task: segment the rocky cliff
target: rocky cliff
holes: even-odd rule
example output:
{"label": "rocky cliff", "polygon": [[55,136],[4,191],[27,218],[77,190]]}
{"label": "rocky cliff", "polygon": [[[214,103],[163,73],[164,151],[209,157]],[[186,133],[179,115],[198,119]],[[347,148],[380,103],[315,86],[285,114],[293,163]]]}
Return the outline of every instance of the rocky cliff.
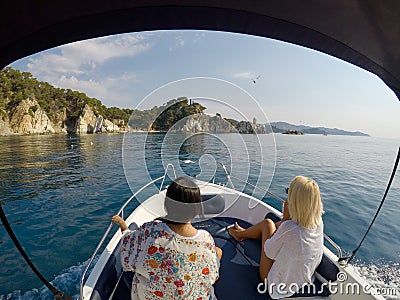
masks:
{"label": "rocky cliff", "polygon": [[254,124],[247,121],[237,121],[229,119],[224,119],[220,116],[212,116],[204,114],[195,114],[182,119],[171,127],[170,132],[194,133],[199,132],[222,133],[257,133],[262,134],[266,133],[264,125],[258,124]]}
{"label": "rocky cliff", "polygon": [[86,104],[80,115],[76,118],[67,118],[66,107],[52,115],[52,122],[46,112],[40,106],[37,100],[33,96],[23,100],[14,108],[9,112],[1,109],[0,120],[0,135],[25,134],[67,133],[86,133],[109,132],[119,132],[121,128],[99,115],[96,116],[91,107]]}
{"label": "rocky cliff", "polygon": [[22,100],[17,107],[13,109],[10,116],[9,125],[10,128],[13,133],[22,134],[54,133],[55,131],[49,118],[44,110],[42,110],[35,98],[27,98],[29,99]]}

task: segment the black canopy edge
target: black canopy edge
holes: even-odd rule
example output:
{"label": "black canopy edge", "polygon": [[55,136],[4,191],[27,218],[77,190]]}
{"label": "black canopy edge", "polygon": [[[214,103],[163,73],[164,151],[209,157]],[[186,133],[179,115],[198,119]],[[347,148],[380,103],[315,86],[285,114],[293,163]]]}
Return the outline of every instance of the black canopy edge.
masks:
{"label": "black canopy edge", "polygon": [[379,76],[400,100],[400,81],[380,65],[361,53],[353,49],[352,47],[310,28],[287,21],[264,15],[241,10],[213,7],[191,6],[154,6],[150,7],[139,7],[116,10],[84,16],[68,20],[45,27],[1,48],[0,68],[4,67],[18,59],[58,46],[73,42],[97,37],[132,32],[163,30],[213,30],[253,35],[278,40],[302,46],[322,52],[346,61]]}

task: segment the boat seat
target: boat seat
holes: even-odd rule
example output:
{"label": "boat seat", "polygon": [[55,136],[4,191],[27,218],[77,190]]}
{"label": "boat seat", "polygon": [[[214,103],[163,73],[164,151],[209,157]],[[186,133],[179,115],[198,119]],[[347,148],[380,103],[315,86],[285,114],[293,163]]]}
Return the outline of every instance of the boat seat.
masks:
{"label": "boat seat", "polygon": [[[220,267],[220,277],[214,286],[214,290],[218,300],[230,299],[267,300],[271,299],[267,293],[259,293],[257,287],[261,281],[259,277],[259,262],[261,247],[260,241],[248,239],[240,243],[236,242],[227,232],[226,227],[236,222],[241,226],[246,228],[252,225],[240,219],[225,217],[216,217],[211,219],[192,224],[197,228],[209,231],[213,236],[217,246],[221,248],[223,252]],[[120,246],[118,246],[111,255],[105,267],[101,273],[92,293],[91,300],[118,299],[130,299],[132,272],[121,272],[121,266],[118,258],[119,256]],[[324,255],[321,263],[317,270],[319,274],[327,280],[336,279],[336,275],[337,267]],[[322,292],[317,294],[309,293],[296,294],[291,297],[325,297],[329,296],[329,290],[325,287]],[[316,279],[315,284],[318,290],[320,290],[321,282]],[[132,229],[138,228],[136,224],[131,224]]]}
{"label": "boat seat", "polygon": [[118,275],[115,267],[116,265],[116,257],[113,252],[108,260],[97,281],[92,293],[90,300],[98,300],[109,299],[109,298],[113,291],[115,286],[118,281]]}
{"label": "boat seat", "polygon": [[[122,275],[118,276],[121,269],[121,265],[119,261],[119,254],[121,246],[119,244],[114,250],[107,262],[101,273],[93,290],[90,300],[98,300],[109,299],[113,292],[114,292],[112,299],[130,299],[131,284],[126,284],[127,282],[131,282],[133,276],[133,272],[122,272]],[[138,225],[134,222],[128,226],[130,230],[134,230],[138,228]]]}
{"label": "boat seat", "polygon": [[204,194],[203,196],[202,194],[203,210],[204,214],[207,215],[219,214],[223,212],[225,209],[225,200],[222,195],[216,194]]}
{"label": "boat seat", "polygon": [[[239,244],[229,236],[226,229],[227,226],[236,222],[241,226],[246,228],[252,225],[242,220],[226,217],[217,217],[206,221],[206,224],[194,224],[204,229],[208,230],[213,236],[217,246],[221,248],[223,252],[220,269],[220,277],[215,285],[215,293],[218,299],[271,299],[267,292],[263,293],[258,292],[257,287],[261,282],[259,275],[259,262],[261,251],[261,244],[259,240],[247,239]],[[293,295],[292,298],[299,297],[328,297],[330,293],[327,288],[321,289],[322,284],[317,278],[314,283],[317,288],[318,293],[313,293],[311,288],[311,294],[307,291]],[[323,261],[329,264],[329,258]],[[235,288],[231,287],[233,282]],[[264,289],[264,285],[259,288]]]}

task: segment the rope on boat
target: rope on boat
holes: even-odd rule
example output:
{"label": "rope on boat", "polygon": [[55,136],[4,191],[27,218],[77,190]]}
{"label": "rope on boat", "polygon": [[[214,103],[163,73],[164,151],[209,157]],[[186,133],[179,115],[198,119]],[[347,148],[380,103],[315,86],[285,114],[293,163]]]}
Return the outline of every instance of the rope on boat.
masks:
{"label": "rope on boat", "polygon": [[383,197],[378,208],[372,221],[362,239],[357,247],[352,251],[352,255],[348,257],[344,257],[339,259],[339,263],[341,261],[347,260],[346,263],[348,263],[352,260],[364,241],[375,221],[382,207],[388,193],[397,170],[398,165],[400,158],[400,146],[399,148],[396,160],[393,169],[392,173],[387,186]]}
{"label": "rope on boat", "polygon": [[65,294],[56,289],[51,283],[47,281],[44,277],[38,270],[29,258],[28,256],[19,242],[12,229],[4,212],[1,203],[0,206],[0,217],[3,224],[5,228],[11,239],[23,258],[24,258],[26,262],[32,270],[36,275],[42,282],[54,295],[55,299],[68,300],[72,300],[74,299],[70,296]]}

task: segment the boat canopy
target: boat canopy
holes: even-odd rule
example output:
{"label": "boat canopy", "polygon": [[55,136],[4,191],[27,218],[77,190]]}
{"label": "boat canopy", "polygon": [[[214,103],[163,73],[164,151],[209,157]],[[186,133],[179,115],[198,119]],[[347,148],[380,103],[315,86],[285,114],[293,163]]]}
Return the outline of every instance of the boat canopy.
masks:
{"label": "boat canopy", "polygon": [[396,0],[316,0],[294,1],[238,0],[101,0],[92,1],[72,0],[14,0],[0,2],[0,69],[16,60],[49,48],[80,40],[121,33],[156,30],[186,29],[213,30],[247,34],[280,40],[320,51],[356,65],[379,76],[400,99],[400,1]]}

